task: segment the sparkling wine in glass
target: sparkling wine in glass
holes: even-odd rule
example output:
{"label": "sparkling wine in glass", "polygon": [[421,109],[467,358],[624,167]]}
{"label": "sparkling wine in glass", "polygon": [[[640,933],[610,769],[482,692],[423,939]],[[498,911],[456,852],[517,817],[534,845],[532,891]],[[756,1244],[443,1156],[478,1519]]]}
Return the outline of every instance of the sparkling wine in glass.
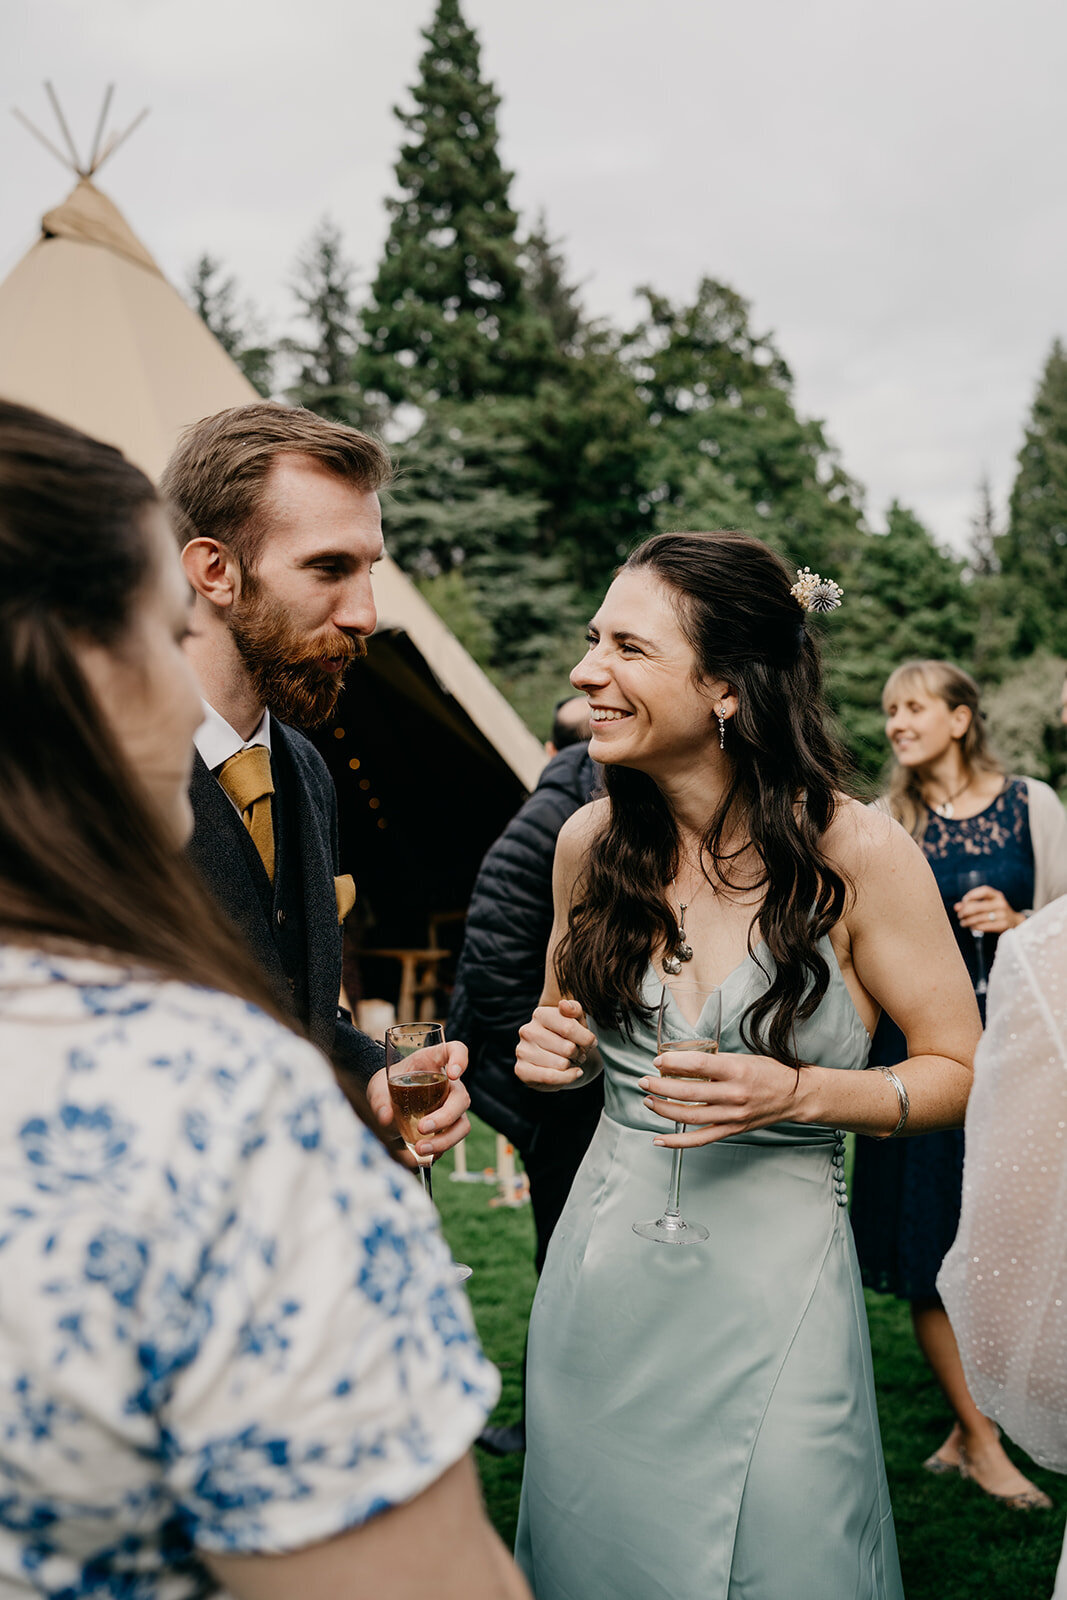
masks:
{"label": "sparkling wine in glass", "polygon": [[[721,1027],[721,992],[718,987],[710,988],[683,978],[670,978],[663,983],[658,1014],[657,1038],[658,1052],[697,1051],[710,1055],[718,1053]],[[702,1224],[685,1221],[680,1210],[682,1147],[673,1149],[669,1191],[664,1212],[656,1220],[633,1223],[633,1230],[641,1237],[657,1242],[675,1245],[707,1241],[710,1233]],[[661,1070],[665,1076],[694,1079],[707,1075],[699,1069],[669,1062]],[[675,1122],[675,1133],[681,1133],[686,1125]]]}
{"label": "sparkling wine in glass", "polygon": [[[440,1107],[448,1097],[449,1081],[444,1067],[429,1066],[416,1059],[416,1053],[433,1046],[444,1046],[444,1032],[441,1023],[397,1024],[386,1031],[385,1044],[388,1087],[397,1129],[416,1162],[420,1180],[428,1198],[432,1201],[431,1170],[434,1157],[420,1154],[416,1147],[420,1137],[419,1122]],[[464,1281],[472,1275],[472,1268],[456,1262],[457,1281]]]}
{"label": "sparkling wine in glass", "polygon": [[[985,954],[985,935],[980,929],[972,928],[970,931],[974,940],[976,963],[976,973],[975,994],[981,996],[986,995],[988,987]],[[985,875],[977,869],[971,869],[961,874],[961,896],[975,889],[985,887],[986,883]]]}

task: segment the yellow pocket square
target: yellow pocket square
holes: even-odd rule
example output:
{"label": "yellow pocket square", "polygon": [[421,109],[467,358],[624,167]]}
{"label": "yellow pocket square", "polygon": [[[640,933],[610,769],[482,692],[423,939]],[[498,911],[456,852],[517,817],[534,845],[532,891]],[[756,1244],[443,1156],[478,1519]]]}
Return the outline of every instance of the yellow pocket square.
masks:
{"label": "yellow pocket square", "polygon": [[343,923],[345,919],[353,908],[356,900],[356,891],[353,877],[349,874],[334,877],[334,883],[339,923]]}

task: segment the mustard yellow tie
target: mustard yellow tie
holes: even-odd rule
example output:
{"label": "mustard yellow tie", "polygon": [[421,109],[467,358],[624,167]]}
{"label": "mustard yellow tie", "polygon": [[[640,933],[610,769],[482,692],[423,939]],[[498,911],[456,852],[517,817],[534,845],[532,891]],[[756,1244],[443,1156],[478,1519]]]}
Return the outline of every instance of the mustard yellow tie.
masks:
{"label": "mustard yellow tie", "polygon": [[229,758],[220,768],[217,775],[219,782],[240,812],[270,880],[274,881],[275,853],[271,800],[274,789],[271,772],[269,751],[263,745],[254,745]]}

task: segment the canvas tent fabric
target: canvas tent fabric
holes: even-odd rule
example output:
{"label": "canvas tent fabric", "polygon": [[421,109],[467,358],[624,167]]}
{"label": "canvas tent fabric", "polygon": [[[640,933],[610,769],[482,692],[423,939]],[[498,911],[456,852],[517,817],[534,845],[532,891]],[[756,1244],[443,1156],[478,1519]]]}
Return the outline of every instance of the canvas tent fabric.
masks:
{"label": "canvas tent fabric", "polygon": [[113,204],[88,180],[81,180],[66,201],[45,216],[41,237],[0,286],[0,391],[4,396],[47,412],[118,447],[155,480],[159,476],[183,425],[255,396],[250,385],[201,320],[168,283]]}
{"label": "canvas tent fabric", "polygon": [[[182,429],[199,418],[260,398],[203,322],[172,287],[114,204],[88,178],[82,178],[64,202],[44,216],[41,236],[0,286],[0,395],[39,409],[114,444],[156,481]],[[374,576],[379,618],[372,654],[378,675],[388,674],[386,640],[403,636],[406,671],[423,699],[471,750],[478,750],[488,771],[503,762],[517,803],[534,784],[545,759],[539,743],[398,567],[386,557]]]}

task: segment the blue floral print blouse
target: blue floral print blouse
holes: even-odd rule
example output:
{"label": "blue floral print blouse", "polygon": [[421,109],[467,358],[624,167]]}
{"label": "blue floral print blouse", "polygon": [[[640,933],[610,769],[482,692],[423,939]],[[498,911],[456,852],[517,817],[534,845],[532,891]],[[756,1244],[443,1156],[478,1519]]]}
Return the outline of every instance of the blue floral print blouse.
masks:
{"label": "blue floral print blouse", "polygon": [[353,1115],[319,1054],[259,1011],[232,997],[103,965],[0,946],[0,1594],[184,1600],[216,1589],[196,1552],[284,1551],[324,1539],[417,1495],[465,1453],[496,1400],[499,1378],[482,1353],[431,1207]]}

